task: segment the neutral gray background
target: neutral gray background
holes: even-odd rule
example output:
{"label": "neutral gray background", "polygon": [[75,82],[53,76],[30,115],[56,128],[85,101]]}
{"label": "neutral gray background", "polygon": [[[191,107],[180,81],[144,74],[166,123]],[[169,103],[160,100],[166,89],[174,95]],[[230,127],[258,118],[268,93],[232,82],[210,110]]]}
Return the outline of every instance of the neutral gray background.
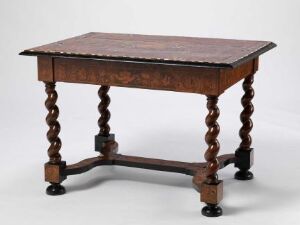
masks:
{"label": "neutral gray background", "polygon": [[[236,0],[216,1],[134,0],[129,1],[71,0],[67,1],[57,0],[46,1],[34,0],[0,0],[0,100],[1,106],[0,129],[1,144],[0,171],[0,224],[74,224],[225,224],[298,224],[300,205],[300,183],[299,179],[300,137],[299,77],[300,0],[258,0],[246,1]],[[48,146],[45,136],[47,127],[44,119],[47,113],[44,107],[45,96],[43,83],[37,82],[36,58],[18,56],[19,52],[24,49],[85,33],[91,31],[190,36],[266,40],[274,41],[279,46],[261,57],[260,69],[255,78],[255,107],[253,136],[255,152],[254,180],[248,182],[234,181],[233,176],[236,169],[230,166],[220,172],[220,178],[224,180],[225,197],[221,204],[224,210],[224,216],[213,219],[202,217],[200,212],[203,205],[199,200],[199,194],[192,189],[191,178],[185,175],[116,167],[100,167],[81,175],[70,177],[64,182],[68,194],[58,197],[46,196],[44,192],[47,185],[43,180],[43,163],[47,161],[46,150]],[[110,108],[112,113],[111,126],[120,144],[120,153],[186,161],[201,161],[206,147],[203,137],[206,131],[204,120],[206,114],[205,97],[200,95],[113,87],[110,93],[112,100]],[[71,163],[96,154],[93,150],[93,136],[97,133],[98,105],[97,86],[83,85],[57,84],[59,96],[62,148],[63,159]],[[222,153],[232,153],[239,144],[238,131],[240,127],[239,114],[241,110],[240,99],[243,93],[240,82],[220,97],[219,106],[222,112],[219,121],[221,128],[220,139]]]}

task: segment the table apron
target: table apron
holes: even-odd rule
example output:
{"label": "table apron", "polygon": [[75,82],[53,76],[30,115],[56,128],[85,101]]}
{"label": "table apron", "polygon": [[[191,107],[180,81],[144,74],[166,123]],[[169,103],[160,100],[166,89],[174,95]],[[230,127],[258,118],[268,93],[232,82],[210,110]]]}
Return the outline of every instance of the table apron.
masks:
{"label": "table apron", "polygon": [[214,68],[169,64],[143,63],[120,61],[115,61],[83,59],[67,58],[43,56],[38,56],[38,77],[40,81],[57,82],[64,82],[90,84],[126,87],[150,89],[175,91],[180,92],[198,93],[208,95],[220,95],[226,89],[256,70],[257,66],[256,60],[253,60],[236,68]]}

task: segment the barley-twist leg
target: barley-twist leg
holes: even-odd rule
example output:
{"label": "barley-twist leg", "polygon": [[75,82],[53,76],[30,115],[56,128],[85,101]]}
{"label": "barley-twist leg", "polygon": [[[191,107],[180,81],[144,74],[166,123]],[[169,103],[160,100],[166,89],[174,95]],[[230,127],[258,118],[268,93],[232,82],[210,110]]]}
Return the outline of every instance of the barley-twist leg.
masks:
{"label": "barley-twist leg", "polygon": [[240,145],[236,152],[237,161],[235,165],[237,167],[240,169],[235,175],[235,178],[239,180],[248,180],[253,179],[253,174],[249,170],[253,163],[253,150],[251,147],[252,139],[250,135],[253,125],[251,117],[254,111],[254,107],[251,101],[254,96],[254,90],[252,87],[254,80],[254,73],[246,77],[243,83],[243,89],[245,93],[242,98],[241,101],[243,107],[243,111],[241,112],[240,119],[242,123],[242,126],[239,132],[239,135],[241,139]]}
{"label": "barley-twist leg", "polygon": [[60,178],[55,182],[51,182],[54,172],[59,173],[60,172],[52,168],[60,168],[64,166],[64,162],[61,161],[61,156],[59,152],[61,148],[61,141],[58,136],[60,131],[60,125],[57,119],[59,115],[59,109],[56,103],[58,96],[55,90],[55,83],[51,82],[45,82],[45,91],[47,95],[47,98],[45,102],[45,105],[48,111],[47,117],[46,118],[46,122],[49,127],[47,134],[47,138],[50,143],[50,147],[48,149],[49,162],[45,165],[46,177],[46,181],[48,178],[51,185],[46,189],[47,194],[52,195],[59,195],[65,193],[65,189],[60,183]]}
{"label": "barley-twist leg", "polygon": [[208,128],[208,130],[205,136],[205,140],[208,146],[208,147],[205,153],[205,160],[207,161],[206,172],[206,181],[202,184],[201,191],[201,201],[208,204],[202,210],[202,214],[209,217],[214,217],[222,215],[222,209],[218,205],[222,198],[222,181],[218,180],[217,172],[219,168],[219,163],[217,157],[220,147],[217,137],[219,133],[220,129],[219,125],[217,122],[220,113],[217,104],[218,100],[218,96],[207,96],[207,104],[208,114],[205,121]]}
{"label": "barley-twist leg", "polygon": [[46,119],[47,124],[49,127],[49,129],[47,133],[47,138],[50,143],[50,147],[48,149],[49,163],[54,164],[59,164],[61,161],[61,156],[59,152],[61,148],[61,141],[58,135],[60,131],[60,125],[57,119],[59,115],[59,110],[56,104],[56,103],[58,96],[56,91],[55,90],[55,84],[53,83],[46,83],[46,92],[48,96],[45,102],[45,105],[48,111],[48,113]]}
{"label": "barley-twist leg", "polygon": [[216,157],[217,157],[220,147],[217,137],[219,133],[220,129],[219,125],[217,122],[217,120],[219,116],[219,110],[217,105],[218,99],[218,98],[213,96],[209,96],[207,99],[207,107],[209,111],[205,121],[208,128],[208,130],[205,136],[205,140],[208,146],[208,147],[205,153],[205,160],[207,161],[206,176],[207,178],[205,182],[209,184],[216,183],[218,179],[217,174],[217,172],[219,168],[219,163]]}
{"label": "barley-twist leg", "polygon": [[117,151],[118,145],[116,141],[115,143],[115,135],[110,133],[110,127],[108,123],[111,115],[109,109],[108,111],[108,107],[110,103],[110,98],[108,94],[108,92],[110,88],[110,86],[104,86],[104,85],[99,88],[98,95],[101,101],[100,102],[98,106],[98,110],[100,114],[100,117],[98,121],[98,125],[100,129],[99,133],[95,137],[95,149],[96,151],[100,151],[103,156],[108,157],[113,154],[118,152]]}
{"label": "barley-twist leg", "polygon": [[98,106],[98,110],[101,116],[100,117],[98,121],[98,125],[100,129],[99,134],[99,135],[104,136],[109,136],[110,128],[108,122],[110,118],[110,112],[108,109],[108,107],[110,103],[110,98],[108,94],[108,92],[110,88],[110,86],[102,86],[99,88],[98,95],[101,100]]}

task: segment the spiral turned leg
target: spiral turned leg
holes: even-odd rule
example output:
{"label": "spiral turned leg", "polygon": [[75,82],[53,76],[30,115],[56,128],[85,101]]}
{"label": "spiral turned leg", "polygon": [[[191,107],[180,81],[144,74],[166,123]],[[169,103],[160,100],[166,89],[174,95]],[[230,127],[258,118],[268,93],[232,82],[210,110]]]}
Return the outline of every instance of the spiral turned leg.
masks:
{"label": "spiral turned leg", "polygon": [[110,88],[110,86],[101,86],[98,92],[98,95],[101,100],[98,106],[98,110],[101,116],[100,117],[98,121],[98,125],[100,129],[99,134],[99,135],[104,136],[109,136],[110,128],[108,122],[110,118],[110,112],[108,109],[108,107],[110,103],[110,98],[108,94],[108,92]]}
{"label": "spiral turned leg", "polygon": [[219,163],[217,157],[220,147],[219,143],[217,139],[218,133],[219,135],[220,128],[217,122],[219,115],[219,110],[217,104],[218,100],[218,96],[207,96],[207,107],[209,111],[205,121],[208,128],[208,130],[205,136],[205,140],[208,146],[208,148],[205,153],[205,160],[207,161],[206,172],[206,181],[202,184],[201,189],[201,201],[208,204],[202,210],[202,214],[209,217],[216,217],[222,215],[222,209],[217,205],[222,199],[223,185],[222,181],[218,180],[217,172],[219,168]]}
{"label": "spiral turned leg", "polygon": [[244,94],[241,101],[243,107],[243,111],[241,112],[240,119],[242,123],[242,126],[239,132],[239,134],[241,141],[239,148],[236,150],[235,154],[237,159],[235,165],[239,170],[235,175],[235,179],[242,180],[249,180],[253,179],[253,174],[249,170],[253,163],[253,150],[251,147],[252,140],[250,135],[253,125],[251,118],[250,118],[254,111],[254,107],[251,101],[254,96],[254,90],[252,87],[254,80],[254,73],[245,78],[243,85]]}
{"label": "spiral turned leg", "polygon": [[100,151],[103,156],[108,157],[113,154],[117,153],[117,149],[118,145],[116,141],[115,143],[115,138],[114,134],[110,134],[110,127],[108,123],[110,118],[110,112],[108,109],[108,107],[110,103],[110,98],[108,94],[108,92],[110,88],[110,86],[101,86],[98,92],[98,95],[101,101],[100,102],[98,106],[98,110],[100,114],[100,117],[98,121],[98,125],[100,129],[99,133],[95,137],[95,151]]}
{"label": "spiral turned leg", "polygon": [[46,87],[45,91],[48,96],[45,102],[45,105],[48,111],[46,119],[47,124],[49,127],[47,134],[47,138],[50,143],[50,147],[48,149],[49,162],[45,164],[45,180],[52,184],[47,188],[46,193],[50,195],[60,195],[65,193],[65,189],[60,183],[66,178],[61,175],[61,171],[65,166],[65,162],[61,160],[61,156],[59,152],[61,148],[61,141],[58,136],[60,131],[60,125],[57,119],[59,115],[59,110],[56,103],[58,96],[55,90],[55,83],[49,82],[45,82],[45,87]]}

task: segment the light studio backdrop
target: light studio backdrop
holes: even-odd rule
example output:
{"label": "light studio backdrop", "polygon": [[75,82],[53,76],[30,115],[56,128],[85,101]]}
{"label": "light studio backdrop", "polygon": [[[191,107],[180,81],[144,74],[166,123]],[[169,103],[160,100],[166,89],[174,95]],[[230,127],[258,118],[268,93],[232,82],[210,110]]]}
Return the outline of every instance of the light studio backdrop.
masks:
{"label": "light studio backdrop", "polygon": [[[300,182],[299,178],[300,140],[299,73],[300,41],[300,2],[296,0],[282,1],[261,0],[245,1],[232,0],[220,1],[179,1],[103,0],[79,1],[1,0],[0,5],[0,148],[0,169],[1,173],[0,198],[0,224],[92,224],[96,223],[107,224],[232,224],[298,224],[300,205]],[[279,46],[263,56],[260,62],[260,68],[255,77],[254,87],[256,94],[254,100],[255,112],[253,116],[254,126],[252,133],[255,151],[254,180],[246,182],[232,180],[236,169],[231,166],[221,171],[219,175],[224,181],[225,199],[221,202],[225,216],[212,219],[201,216],[202,203],[197,192],[193,190],[191,177],[185,175],[117,167],[100,167],[84,174],[68,178],[64,183],[68,193],[58,197],[47,196],[44,191],[48,184],[43,181],[43,162],[48,161],[45,117],[47,112],[44,106],[45,95],[43,83],[37,81],[36,58],[17,55],[22,50],[91,31],[243,39],[274,41]],[[205,95],[111,87],[111,130],[115,133],[120,146],[120,153],[185,161],[202,161],[206,145],[203,138],[207,129],[204,120],[207,113]],[[97,108],[99,101],[97,94],[99,86],[66,84],[58,83],[57,88],[59,99],[62,147],[61,154],[68,163],[73,163],[83,158],[95,156],[93,148],[93,139],[98,130],[97,122],[99,115]],[[231,153],[237,148],[239,141],[238,131],[240,127],[239,115],[242,109],[240,99],[243,93],[240,82],[223,94],[219,99],[221,132],[219,138],[221,145],[220,153]]]}

